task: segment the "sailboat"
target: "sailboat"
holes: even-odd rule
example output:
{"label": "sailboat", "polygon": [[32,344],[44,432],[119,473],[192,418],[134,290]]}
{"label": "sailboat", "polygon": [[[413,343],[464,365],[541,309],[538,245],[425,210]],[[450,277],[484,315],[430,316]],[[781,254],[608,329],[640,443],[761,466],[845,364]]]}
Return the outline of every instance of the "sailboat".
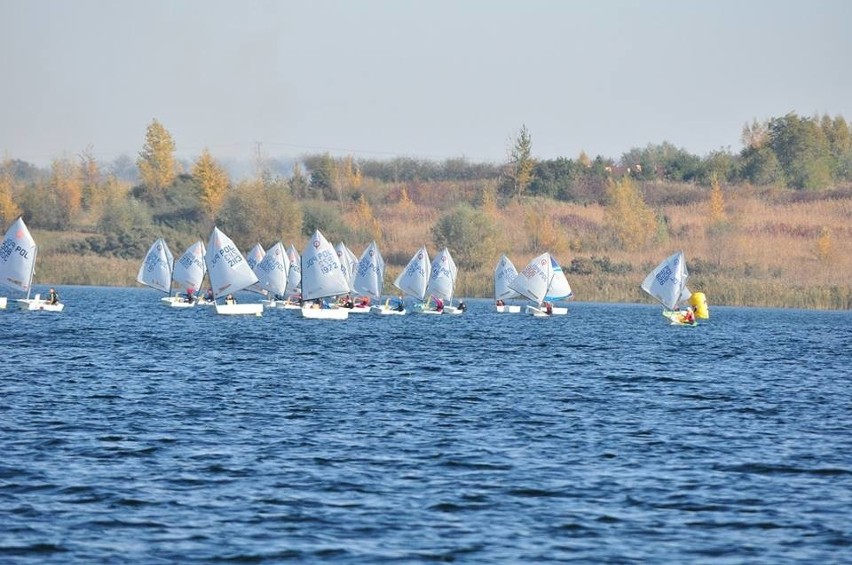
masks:
{"label": "sailboat", "polygon": [[287,276],[290,266],[290,262],[286,250],[280,241],[267,250],[263,258],[254,268],[254,272],[258,279],[257,286],[269,296],[268,306],[275,307],[279,298],[284,296],[287,284]]}
{"label": "sailboat", "polygon": [[205,248],[203,242],[199,240],[189,246],[175,263],[172,273],[172,280],[181,288],[186,288],[188,293],[191,291],[195,294],[193,299],[186,299],[178,295],[166,297],[160,299],[172,307],[183,308],[193,307],[200,299],[200,289],[206,270],[204,260]]}
{"label": "sailboat", "polygon": [[394,282],[394,286],[406,295],[416,300],[415,309],[419,308],[423,308],[430,270],[428,254],[425,246],[422,246],[412,257],[402,271],[397,277]]}
{"label": "sailboat", "polygon": [[[30,299],[38,247],[23,220],[21,216],[6,230],[0,252],[0,283],[14,290],[26,293],[26,298],[16,300],[22,310],[33,310],[61,312],[65,306],[60,302],[52,303],[47,300],[41,300],[39,293]],[[1,301],[0,307],[5,308],[8,302],[5,296]]]}
{"label": "sailboat", "polygon": [[246,314],[262,315],[263,307],[262,303],[254,303],[238,304],[234,302],[222,304],[218,303],[218,299],[224,294],[229,296],[252,285],[257,282],[257,278],[233,241],[215,226],[208,242],[205,258],[208,275],[216,302],[215,307],[217,314],[227,315]]}
{"label": "sailboat", "polygon": [[509,258],[504,254],[496,265],[494,273],[494,286],[496,309],[498,313],[520,313],[520,305],[514,304],[508,305],[504,304],[505,300],[509,300],[517,298],[520,296],[518,292],[509,287],[509,283],[518,275],[517,270]]}
{"label": "sailboat", "polygon": [[689,276],[683,251],[678,251],[663,261],[649,273],[641,284],[642,289],[661,303],[665,308],[663,314],[672,324],[681,325],[697,325],[694,319],[688,322],[684,320],[683,313],[678,310],[678,303],[689,300],[692,294],[686,286],[687,280]]}
{"label": "sailboat", "polygon": [[351,313],[368,313],[370,310],[369,306],[363,307],[355,307],[354,296],[355,291],[354,286],[354,280],[359,261],[358,257],[341,241],[334,248],[341,266],[341,269],[349,286],[349,294],[347,294],[348,304],[342,302],[340,305],[349,309]]}
{"label": "sailboat", "polygon": [[[265,256],[265,252],[263,246],[258,242],[254,247],[245,254],[245,258],[251,270],[254,272],[256,267]],[[256,283],[247,288],[246,290],[259,294],[265,294],[258,284]]]}
{"label": "sailboat", "polygon": [[427,287],[426,294],[438,300],[442,301],[442,307],[436,310],[424,309],[422,313],[435,313],[458,314],[463,313],[464,309],[452,306],[452,302],[458,271],[457,267],[448,249],[446,247],[432,260],[429,281]]}
{"label": "sailboat", "polygon": [[320,319],[331,319],[342,320],[348,318],[349,308],[324,307],[325,299],[348,293],[350,289],[340,265],[334,248],[319,230],[316,230],[302,254],[302,279],[301,284],[303,304],[301,310],[303,318]]}
{"label": "sailboat", "polygon": [[384,260],[374,240],[364,251],[356,263],[352,285],[353,292],[362,298],[356,300],[352,312],[361,313],[374,311],[371,302],[381,300],[384,280]]}
{"label": "sailboat", "polygon": [[287,250],[287,254],[289,261],[289,267],[287,275],[287,282],[285,292],[287,299],[284,303],[284,309],[301,309],[301,258],[299,253],[292,243]]}
{"label": "sailboat", "polygon": [[174,267],[174,257],[167,244],[163,238],[158,238],[150,247],[139,269],[136,280],[140,283],[155,289],[166,293],[168,295],[164,299],[166,303],[171,302],[172,297],[171,295],[173,271]]}
{"label": "sailboat", "polygon": [[559,264],[549,253],[545,252],[531,260],[523,270],[509,283],[509,287],[536,304],[527,306],[527,312],[535,316],[566,315],[568,309],[563,307],[557,308],[552,306],[551,301],[564,299],[572,296],[570,286]]}

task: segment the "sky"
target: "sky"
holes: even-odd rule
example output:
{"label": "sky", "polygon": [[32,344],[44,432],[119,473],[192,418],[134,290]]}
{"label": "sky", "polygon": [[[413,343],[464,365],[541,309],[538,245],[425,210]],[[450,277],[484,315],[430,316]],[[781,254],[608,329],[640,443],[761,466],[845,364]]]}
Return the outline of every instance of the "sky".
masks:
{"label": "sky", "polygon": [[206,147],[216,159],[252,159],[259,149],[266,157],[289,158],[324,152],[370,159],[406,157],[434,160],[463,157],[473,162],[503,162],[523,126],[531,135],[533,156],[539,159],[600,155],[617,159],[632,148],[668,142],[701,156],[720,149],[739,151],[744,124],[787,114],[841,116],[852,122],[852,3],[847,0],[589,0],[291,0],[0,0],[0,155],[41,165],[88,151],[104,163],[124,154],[135,159],[144,144],[147,126],[157,118],[174,137],[178,157],[193,160]]}

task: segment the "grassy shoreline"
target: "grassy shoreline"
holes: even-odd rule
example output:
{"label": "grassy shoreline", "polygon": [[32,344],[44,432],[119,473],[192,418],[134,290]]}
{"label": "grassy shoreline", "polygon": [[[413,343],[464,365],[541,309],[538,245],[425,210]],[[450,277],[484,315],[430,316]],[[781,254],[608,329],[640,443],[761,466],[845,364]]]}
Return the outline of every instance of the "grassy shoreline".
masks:
{"label": "grassy shoreline", "polygon": [[[726,275],[693,275],[689,287],[705,293],[710,305],[741,306],[826,310],[852,310],[852,287],[827,284],[801,285],[787,284],[782,281],[757,278],[737,278]],[[136,281],[139,260],[85,256],[85,267],[81,266],[80,257],[64,254],[45,254],[40,257],[34,284],[131,287],[140,286]],[[568,275],[575,297],[582,302],[641,303],[653,301],[638,287],[645,276],[634,269],[630,274],[616,274]],[[457,296],[473,298],[488,298],[494,293],[491,271],[482,270],[475,273],[461,273]],[[394,294],[392,280],[403,266],[389,265],[384,288],[387,294]]]}

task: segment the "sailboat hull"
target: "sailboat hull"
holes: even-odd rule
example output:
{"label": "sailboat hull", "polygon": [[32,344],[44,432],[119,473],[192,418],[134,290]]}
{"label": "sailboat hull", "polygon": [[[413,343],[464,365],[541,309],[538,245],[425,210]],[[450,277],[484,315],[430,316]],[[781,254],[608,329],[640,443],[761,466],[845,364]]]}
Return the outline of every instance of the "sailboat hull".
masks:
{"label": "sailboat hull", "polygon": [[176,308],[190,308],[195,306],[195,302],[188,302],[180,297],[174,296],[169,297],[165,297],[161,298],[161,303],[165,306]]}
{"label": "sailboat hull", "polygon": [[44,300],[37,298],[33,299],[18,299],[17,301],[20,309],[26,311],[39,311],[58,312],[62,312],[64,308],[64,304],[60,303],[55,304],[51,304]]}
{"label": "sailboat hull", "polygon": [[502,306],[495,306],[497,313],[520,313],[520,305],[504,305]]}
{"label": "sailboat hull", "polygon": [[215,308],[218,315],[251,315],[262,316],[263,306],[261,303],[247,303],[245,304],[216,304]]}
{"label": "sailboat hull", "polygon": [[7,298],[5,297],[0,297],[0,309],[5,309],[7,306]]}
{"label": "sailboat hull", "polygon": [[526,312],[534,316],[540,317],[544,317],[562,315],[567,315],[568,311],[567,307],[552,307],[552,313],[548,314],[545,309],[533,306],[528,305],[526,308]]}
{"label": "sailboat hull", "polygon": [[341,308],[309,308],[301,308],[302,317],[308,319],[342,320],[348,319],[349,309]]}

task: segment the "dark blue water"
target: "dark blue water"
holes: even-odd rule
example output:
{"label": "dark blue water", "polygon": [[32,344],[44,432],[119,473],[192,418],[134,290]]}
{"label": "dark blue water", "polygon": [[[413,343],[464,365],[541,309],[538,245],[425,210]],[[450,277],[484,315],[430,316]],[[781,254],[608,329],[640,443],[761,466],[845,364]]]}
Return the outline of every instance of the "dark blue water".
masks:
{"label": "dark blue water", "polygon": [[0,561],[7,563],[184,562],[559,562],[787,563],[848,561],[852,552],[852,313],[712,308],[713,319],[697,328],[670,327],[652,305],[573,304],[568,317],[542,319],[492,313],[489,302],[472,301],[464,316],[353,316],[346,322],[306,321],[289,311],[267,311],[262,318],[217,317],[206,309],[179,311],[161,307],[154,290],[63,288],[64,314],[1,312],[3,367],[0,371]]}

